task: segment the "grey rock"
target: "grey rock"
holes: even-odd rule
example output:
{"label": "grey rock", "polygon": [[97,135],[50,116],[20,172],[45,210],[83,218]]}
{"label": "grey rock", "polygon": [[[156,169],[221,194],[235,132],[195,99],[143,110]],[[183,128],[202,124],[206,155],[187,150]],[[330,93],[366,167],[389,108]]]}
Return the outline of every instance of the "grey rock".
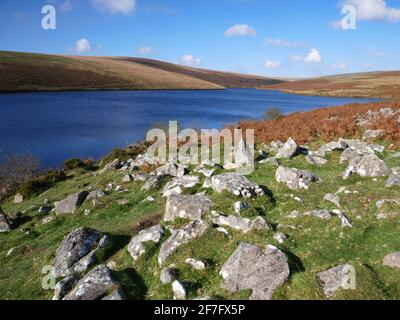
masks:
{"label": "grey rock", "polygon": [[142,254],[146,253],[145,252],[145,247],[142,243],[148,242],[159,243],[164,233],[164,229],[161,225],[157,225],[150,228],[140,231],[138,235],[132,238],[128,246],[128,250],[135,262]]}
{"label": "grey rock", "polygon": [[52,216],[47,216],[49,217],[45,217],[42,221],[43,226],[44,225],[49,223],[53,221],[54,219],[54,217]]}
{"label": "grey rock", "polygon": [[187,258],[185,261],[185,263],[189,265],[191,267],[196,270],[205,270],[206,266],[204,262],[191,258]]}
{"label": "grey rock", "polygon": [[365,140],[372,139],[376,139],[384,137],[386,135],[386,131],[384,130],[366,130],[365,132],[364,130],[363,139]]}
{"label": "grey rock", "polygon": [[384,147],[379,145],[366,143],[358,140],[348,139],[339,139],[340,143],[344,144],[348,148],[356,152],[360,155],[376,154],[375,153],[375,152],[379,153],[383,152],[385,148]]}
{"label": "grey rock", "polygon": [[270,229],[269,226],[263,217],[259,216],[252,221],[251,226],[250,226],[252,230],[257,230],[259,231],[264,230],[268,230]]}
{"label": "grey rock", "polygon": [[325,159],[321,157],[313,155],[307,155],[306,158],[307,162],[313,165],[319,166],[323,166],[323,165],[327,164],[328,160]]}
{"label": "grey rock", "polygon": [[275,166],[279,166],[279,164],[278,160],[274,157],[272,157],[259,161],[260,164],[269,164]]}
{"label": "grey rock", "polygon": [[176,300],[186,300],[187,296],[187,290],[183,283],[178,280],[175,280],[172,284],[173,295],[173,299]]}
{"label": "grey rock", "polygon": [[331,213],[339,217],[341,221],[342,227],[345,228],[351,228],[352,226],[350,219],[343,213],[339,210],[335,209],[331,211]]}
{"label": "grey rock", "polygon": [[41,206],[38,210],[38,212],[43,214],[47,214],[52,211],[53,208],[49,206]]}
{"label": "grey rock", "polygon": [[251,231],[252,222],[250,219],[237,217],[238,216],[228,216],[222,215],[214,211],[211,217],[211,221],[215,224],[221,226],[226,226],[238,231],[240,231],[244,233],[249,233],[247,232]]}
{"label": "grey rock", "polygon": [[390,174],[390,170],[383,160],[382,160],[374,154],[367,154],[369,155],[361,156],[357,157],[351,160],[348,167],[343,175],[343,178],[346,179],[353,174],[357,174],[362,177],[381,177],[386,176]]}
{"label": "grey rock", "polygon": [[128,174],[124,176],[122,180],[122,182],[127,183],[134,181],[134,179],[132,175],[130,174]]}
{"label": "grey rock", "polygon": [[319,218],[324,220],[328,220],[331,219],[332,216],[329,210],[325,210],[326,209],[322,210],[315,210],[304,213],[304,216],[309,216]]}
{"label": "grey rock", "polygon": [[200,178],[197,176],[185,176],[181,177],[176,177],[166,184],[163,190],[163,197],[168,197],[173,194],[181,194],[185,188],[191,188],[196,186],[200,182]]}
{"label": "grey rock", "polygon": [[359,157],[359,154],[357,152],[350,149],[347,149],[343,151],[340,157],[340,164],[348,163],[349,162],[355,158]]}
{"label": "grey rock", "polygon": [[310,172],[305,170],[300,170],[293,168],[289,168],[281,166],[276,170],[276,179],[278,182],[285,183],[291,190],[304,189],[308,189],[311,183],[318,182],[320,180],[317,176]]}
{"label": "grey rock", "polygon": [[389,176],[389,177],[387,181],[386,186],[388,188],[396,187],[394,186],[400,187],[400,173],[396,172],[392,172]]}
{"label": "grey rock", "polygon": [[80,278],[75,275],[70,275],[63,279],[57,283],[54,289],[54,295],[52,299],[53,300],[62,300],[68,292],[72,290],[72,289],[76,284],[79,280],[79,279]]}
{"label": "grey rock", "polygon": [[78,228],[74,230],[64,238],[56,252],[54,263],[55,273],[57,277],[63,276],[67,276],[74,273],[76,266],[81,272],[82,266],[87,265],[87,262],[93,262],[93,251],[97,249],[101,239],[104,235],[100,232],[96,230],[88,228]]}
{"label": "grey rock", "polygon": [[286,257],[280,250],[273,246],[268,246],[263,250],[259,247],[251,244],[241,243],[237,249],[225,263],[220,272],[223,279],[222,288],[232,293],[248,289],[252,289],[251,300],[271,300],[276,289],[282,285],[288,280],[290,272],[288,262]]}
{"label": "grey rock", "polygon": [[334,194],[329,193],[324,196],[324,200],[332,203],[338,207],[340,208],[341,207],[340,202],[340,197]]}
{"label": "grey rock", "polygon": [[396,253],[392,253],[384,257],[383,262],[384,265],[389,267],[394,268],[400,269],[400,252],[394,252]]}
{"label": "grey rock", "polygon": [[125,199],[119,199],[118,201],[117,199],[117,204],[120,206],[125,206],[125,205],[129,204],[129,200]]}
{"label": "grey rock", "polygon": [[188,219],[192,221],[201,219],[205,213],[207,213],[211,208],[213,204],[211,200],[206,196],[201,194],[191,195],[179,195],[173,194],[167,200],[164,218],[164,221],[173,221],[178,218]]}
{"label": "grey rock", "polygon": [[142,187],[141,190],[144,191],[148,191],[154,189],[158,189],[160,188],[163,181],[172,176],[169,175],[154,175],[150,176]]}
{"label": "grey rock", "polygon": [[11,231],[11,226],[9,221],[7,217],[1,207],[0,208],[0,233],[7,232]]}
{"label": "grey rock", "polygon": [[297,154],[298,150],[298,146],[295,141],[291,138],[289,138],[283,146],[277,150],[276,159],[290,159],[294,157]]}
{"label": "grey rock", "polygon": [[235,173],[225,173],[227,174],[222,174],[211,178],[211,183],[212,187],[216,192],[220,193],[224,191],[227,191],[237,196],[242,196],[246,198],[255,197],[258,195],[262,196],[266,194],[261,187],[256,184],[249,181],[245,176]]}
{"label": "grey rock", "polygon": [[121,162],[119,159],[116,159],[107,164],[105,166],[101,171],[100,173],[103,173],[107,171],[116,170],[121,168],[122,167]]}
{"label": "grey rock", "polygon": [[102,298],[101,300],[107,300],[118,301],[122,301],[127,300],[127,297],[124,291],[120,288],[118,288],[108,295]]}
{"label": "grey rock", "polygon": [[181,177],[185,175],[185,169],[182,165],[174,163],[168,163],[158,168],[154,171],[154,174],[161,176],[167,175],[175,177]]}
{"label": "grey rock", "polygon": [[169,284],[173,282],[176,278],[177,274],[176,270],[171,268],[163,268],[160,274],[160,279],[163,284]]}
{"label": "grey rock", "polygon": [[249,205],[247,203],[240,201],[234,203],[234,209],[237,214],[239,214],[243,211],[249,208]]}
{"label": "grey rock", "polygon": [[344,142],[339,141],[337,142],[331,142],[324,144],[320,147],[318,151],[315,152],[316,155],[323,157],[325,157],[326,153],[333,152],[331,151],[338,150],[343,150],[348,147],[347,146]]}
{"label": "grey rock", "polygon": [[89,193],[85,191],[83,191],[78,193],[71,195],[65,199],[54,203],[55,207],[55,211],[57,215],[74,213],[79,206],[81,206],[87,197]]}
{"label": "grey rock", "polygon": [[354,289],[355,271],[354,267],[349,264],[343,264],[323,272],[317,274],[317,278],[323,288],[324,293],[327,297],[331,297],[337,290],[342,289]]}
{"label": "grey rock", "polygon": [[19,193],[20,194],[16,194],[14,197],[13,203],[15,204],[19,204],[23,202],[24,200],[24,199],[23,195]]}
{"label": "grey rock", "polygon": [[208,228],[208,224],[201,220],[195,220],[186,225],[181,228],[171,231],[172,235],[162,244],[158,258],[158,261],[160,265],[164,264],[168,257],[172,254],[182,245],[188,243],[194,239],[203,235],[207,228]]}
{"label": "grey rock", "polygon": [[111,271],[104,265],[99,265],[90,272],[85,276],[76,284],[75,288],[64,297],[64,300],[97,300],[101,299],[106,296],[109,291],[114,287],[117,286],[117,283],[113,277]]}
{"label": "grey rock", "polygon": [[281,232],[277,232],[273,237],[273,239],[279,243],[280,244],[282,244],[286,242],[287,238],[285,234]]}
{"label": "grey rock", "polygon": [[149,174],[141,173],[136,173],[131,175],[132,176],[134,181],[139,181],[144,182],[148,180],[150,176]]}
{"label": "grey rock", "polygon": [[105,197],[106,195],[104,191],[100,189],[95,189],[97,190],[90,191],[88,195],[87,196],[86,200],[92,200]]}

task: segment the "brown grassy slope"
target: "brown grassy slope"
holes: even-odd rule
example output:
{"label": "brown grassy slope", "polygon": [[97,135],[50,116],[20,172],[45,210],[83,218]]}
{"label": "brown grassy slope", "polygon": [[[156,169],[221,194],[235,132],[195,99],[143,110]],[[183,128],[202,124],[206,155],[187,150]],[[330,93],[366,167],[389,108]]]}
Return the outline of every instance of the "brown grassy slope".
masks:
{"label": "brown grassy slope", "polygon": [[383,108],[391,108],[395,110],[400,110],[400,102],[386,102],[359,104],[352,104],[340,107],[325,108],[307,112],[297,113],[291,114],[279,120],[265,121],[243,121],[237,126],[243,129],[255,129],[255,141],[267,143],[276,140],[286,141],[287,137],[291,137],[300,143],[305,143],[317,140],[330,141],[339,138],[344,137],[360,138],[366,129],[382,129],[386,130],[385,140],[400,144],[400,113],[392,117],[381,117],[376,121],[367,126],[361,126],[357,125],[357,118],[361,115],[365,115],[369,110],[374,111],[379,111]]}
{"label": "brown grassy slope", "polygon": [[[164,64],[155,60],[152,65],[140,63],[128,58],[116,57],[89,57],[34,54],[30,53],[0,52],[0,92],[43,91],[77,90],[150,89],[224,89],[228,78],[233,83],[239,84],[248,78],[263,79],[264,78],[243,75],[231,74],[226,73],[219,77],[215,76],[213,72],[193,68],[186,75],[182,67],[170,64]],[[210,72],[209,80],[205,75]],[[266,84],[270,79],[265,79]]]}
{"label": "brown grassy slope", "polygon": [[282,80],[269,78],[253,75],[248,75],[203,69],[199,69],[190,67],[183,66],[155,60],[140,58],[120,58],[122,59],[134,62],[143,65],[188,76],[219,84],[228,88],[251,88],[274,84],[280,83],[284,82]]}
{"label": "brown grassy slope", "polygon": [[309,95],[336,96],[359,97],[371,97],[394,98],[400,98],[400,71],[392,71],[388,72],[378,72],[351,74],[326,77],[286,82],[269,86],[263,88],[273,90],[280,90],[291,93],[295,93]]}

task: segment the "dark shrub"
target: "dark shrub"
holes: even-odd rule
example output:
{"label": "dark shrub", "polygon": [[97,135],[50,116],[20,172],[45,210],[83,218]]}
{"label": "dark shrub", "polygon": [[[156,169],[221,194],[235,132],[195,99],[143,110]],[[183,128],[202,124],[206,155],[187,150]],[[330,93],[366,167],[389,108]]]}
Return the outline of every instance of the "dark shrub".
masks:
{"label": "dark shrub", "polygon": [[25,197],[29,197],[41,194],[48,189],[54,186],[58,182],[63,181],[67,178],[64,171],[53,170],[46,173],[40,175],[23,184],[18,191],[20,193]]}
{"label": "dark shrub", "polygon": [[100,165],[103,166],[112,161],[118,158],[122,161],[126,161],[130,158],[135,159],[138,155],[143,153],[146,151],[150,144],[145,142],[141,142],[131,146],[129,146],[125,148],[116,148],[111,151],[106,157],[102,159]]}
{"label": "dark shrub", "polygon": [[73,159],[68,159],[64,161],[63,166],[65,170],[74,170],[80,168],[84,168],[85,166],[85,165],[81,159],[77,158],[71,158]]}
{"label": "dark shrub", "polygon": [[275,120],[280,119],[283,117],[283,113],[281,109],[272,107],[267,109],[266,110],[264,113],[264,120]]}

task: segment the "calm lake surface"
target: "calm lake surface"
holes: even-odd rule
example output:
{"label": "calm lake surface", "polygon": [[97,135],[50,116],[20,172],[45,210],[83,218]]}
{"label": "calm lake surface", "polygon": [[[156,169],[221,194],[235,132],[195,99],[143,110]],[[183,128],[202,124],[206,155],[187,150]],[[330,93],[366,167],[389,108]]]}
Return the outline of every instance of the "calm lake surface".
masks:
{"label": "calm lake surface", "polygon": [[15,153],[30,153],[40,158],[44,167],[58,167],[66,158],[77,157],[92,157],[97,159],[108,153],[112,148],[129,144],[143,139],[147,130],[157,123],[178,120],[183,128],[221,128],[224,124],[235,123],[243,119],[255,119],[261,117],[267,107],[279,107],[286,113],[305,111],[323,107],[341,105],[353,102],[361,102],[374,101],[369,99],[313,97],[287,94],[282,92],[250,89],[232,89],[221,91],[126,91],[47,93],[0,94],[0,155]]}

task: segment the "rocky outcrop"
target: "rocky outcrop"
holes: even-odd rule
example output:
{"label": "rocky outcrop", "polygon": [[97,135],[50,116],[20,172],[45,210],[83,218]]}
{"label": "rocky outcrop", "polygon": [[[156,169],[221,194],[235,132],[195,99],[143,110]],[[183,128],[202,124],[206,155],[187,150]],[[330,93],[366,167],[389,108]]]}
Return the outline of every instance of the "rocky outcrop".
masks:
{"label": "rocky outcrop", "polygon": [[145,252],[145,248],[144,243],[147,242],[159,243],[164,233],[164,230],[161,225],[157,225],[148,229],[140,231],[138,235],[132,238],[128,246],[128,250],[135,262],[142,254],[146,253]]}
{"label": "rocky outcrop", "polygon": [[160,281],[164,284],[169,284],[173,282],[176,278],[177,277],[177,273],[175,269],[169,268],[163,268],[160,274]]}
{"label": "rocky outcrop", "polygon": [[331,297],[337,290],[342,289],[355,289],[355,271],[354,267],[349,264],[343,264],[345,265],[340,265],[326,271],[317,274],[317,278],[323,288],[324,293],[327,297]]}
{"label": "rocky outcrop", "polygon": [[383,160],[382,160],[374,154],[366,154],[368,155],[355,157],[350,161],[349,165],[343,175],[343,178],[346,179],[353,174],[357,174],[362,177],[381,177],[386,176],[390,174],[390,170]]}
{"label": "rocky outcrop", "polygon": [[95,189],[97,190],[90,191],[88,195],[87,196],[86,200],[93,200],[105,197],[106,195],[104,191],[100,189]]}
{"label": "rocky outcrop", "polygon": [[242,290],[251,289],[252,293],[250,299],[253,300],[271,300],[276,289],[282,285],[288,280],[290,272],[288,262],[286,256],[278,249],[272,246],[268,246],[264,249],[254,245],[246,243],[241,243],[237,249],[225,263],[220,272],[223,279],[222,288],[232,293],[235,293]]}
{"label": "rocky outcrop", "polygon": [[183,193],[183,189],[195,187],[200,182],[200,178],[197,176],[185,176],[181,177],[176,177],[166,184],[163,190],[163,197],[168,197],[173,194],[179,194]]}
{"label": "rocky outcrop", "polygon": [[258,217],[252,221],[252,220],[246,218],[242,218],[235,216],[229,216],[223,215],[217,212],[212,212],[210,219],[215,225],[221,226],[228,227],[241,232],[246,233],[250,232],[252,230],[267,230],[270,228],[262,217]]}
{"label": "rocky outcrop", "polygon": [[9,221],[7,217],[3,211],[1,207],[0,208],[0,233],[7,232],[11,231],[11,226]]}
{"label": "rocky outcrop", "polygon": [[291,138],[289,138],[283,146],[277,150],[277,153],[275,157],[277,159],[290,159],[294,157],[297,154],[298,150],[298,146],[295,141]]}
{"label": "rocky outcrop", "polygon": [[57,215],[66,214],[70,214],[75,213],[76,209],[83,204],[89,194],[87,191],[83,191],[69,196],[65,199],[54,203],[55,207],[55,211]]}
{"label": "rocky outcrop", "polygon": [[174,253],[181,245],[188,243],[194,239],[203,235],[208,227],[207,223],[201,220],[195,220],[186,225],[181,228],[177,229],[172,229],[172,234],[169,239],[168,239],[162,244],[158,258],[158,261],[160,265],[164,264],[168,257]]}
{"label": "rocky outcrop", "polygon": [[364,130],[363,139],[365,140],[376,139],[384,137],[386,135],[386,131],[384,130],[366,130],[365,132]]}
{"label": "rocky outcrop", "polygon": [[77,272],[82,272],[95,263],[95,255],[98,249],[106,246],[108,242],[108,236],[96,230],[88,228],[79,228],[74,230],[64,238],[56,252],[54,263],[55,273],[56,277],[67,276]]}
{"label": "rocky outcrop", "polygon": [[400,252],[396,252],[394,253],[388,254],[388,255],[384,257],[383,262],[384,265],[393,268],[400,269]]}
{"label": "rocky outcrop", "polygon": [[302,189],[308,189],[311,184],[319,181],[320,180],[317,176],[310,172],[305,170],[300,170],[293,168],[289,168],[281,166],[276,170],[276,180],[287,185],[289,189],[293,190]]}
{"label": "rocky outcrop", "polygon": [[246,198],[256,197],[257,195],[261,196],[265,194],[262,188],[256,184],[251,182],[244,176],[236,173],[225,173],[227,174],[222,174],[211,178],[211,186],[216,192],[220,193],[226,191],[231,193],[237,196],[242,196]]}
{"label": "rocky outcrop", "polygon": [[340,197],[338,195],[329,193],[324,196],[324,200],[332,203],[336,206],[340,208],[341,207],[340,202]]}
{"label": "rocky outcrop", "polygon": [[213,204],[211,200],[207,196],[200,194],[195,195],[172,195],[168,198],[165,211],[164,220],[168,222],[180,218],[188,219],[192,221],[202,219],[203,215],[208,212],[211,208]]}
{"label": "rocky outcrop", "polygon": [[75,275],[70,275],[58,282],[55,287],[54,291],[54,295],[52,299],[53,300],[61,300],[67,295],[69,291],[71,291],[76,284],[79,280],[79,277]]}
{"label": "rocky outcrop", "polygon": [[392,172],[389,177],[387,181],[386,186],[388,188],[396,187],[400,187],[400,172]]}
{"label": "rocky outcrop", "polygon": [[111,271],[104,265],[99,265],[81,279],[76,285],[64,298],[64,300],[99,300],[107,296],[112,289],[118,285],[116,281],[113,277]]}
{"label": "rocky outcrop", "polygon": [[331,142],[324,144],[320,147],[318,151],[314,152],[316,153],[314,154],[322,157],[325,157],[326,153],[329,153],[335,150],[344,150],[348,147],[347,146],[344,142],[340,141],[336,142]]}
{"label": "rocky outcrop", "polygon": [[142,186],[141,190],[143,191],[147,191],[161,188],[162,185],[164,181],[165,181],[172,177],[169,175],[151,175],[146,181],[144,185]]}
{"label": "rocky outcrop", "polygon": [[174,177],[181,177],[185,175],[185,169],[182,165],[174,163],[168,163],[158,168],[154,171],[154,174],[160,176],[168,175]]}
{"label": "rocky outcrop", "polygon": [[321,157],[313,155],[307,155],[306,157],[306,161],[311,164],[317,166],[322,166],[326,164],[327,164],[328,160],[325,159]]}
{"label": "rocky outcrop", "polygon": [[185,286],[181,281],[177,280],[175,280],[172,284],[173,295],[173,299],[176,300],[186,300],[187,296],[187,290]]}
{"label": "rocky outcrop", "polygon": [[206,266],[204,262],[191,258],[187,258],[186,260],[185,258],[185,263],[189,265],[191,267],[196,270],[205,270]]}

